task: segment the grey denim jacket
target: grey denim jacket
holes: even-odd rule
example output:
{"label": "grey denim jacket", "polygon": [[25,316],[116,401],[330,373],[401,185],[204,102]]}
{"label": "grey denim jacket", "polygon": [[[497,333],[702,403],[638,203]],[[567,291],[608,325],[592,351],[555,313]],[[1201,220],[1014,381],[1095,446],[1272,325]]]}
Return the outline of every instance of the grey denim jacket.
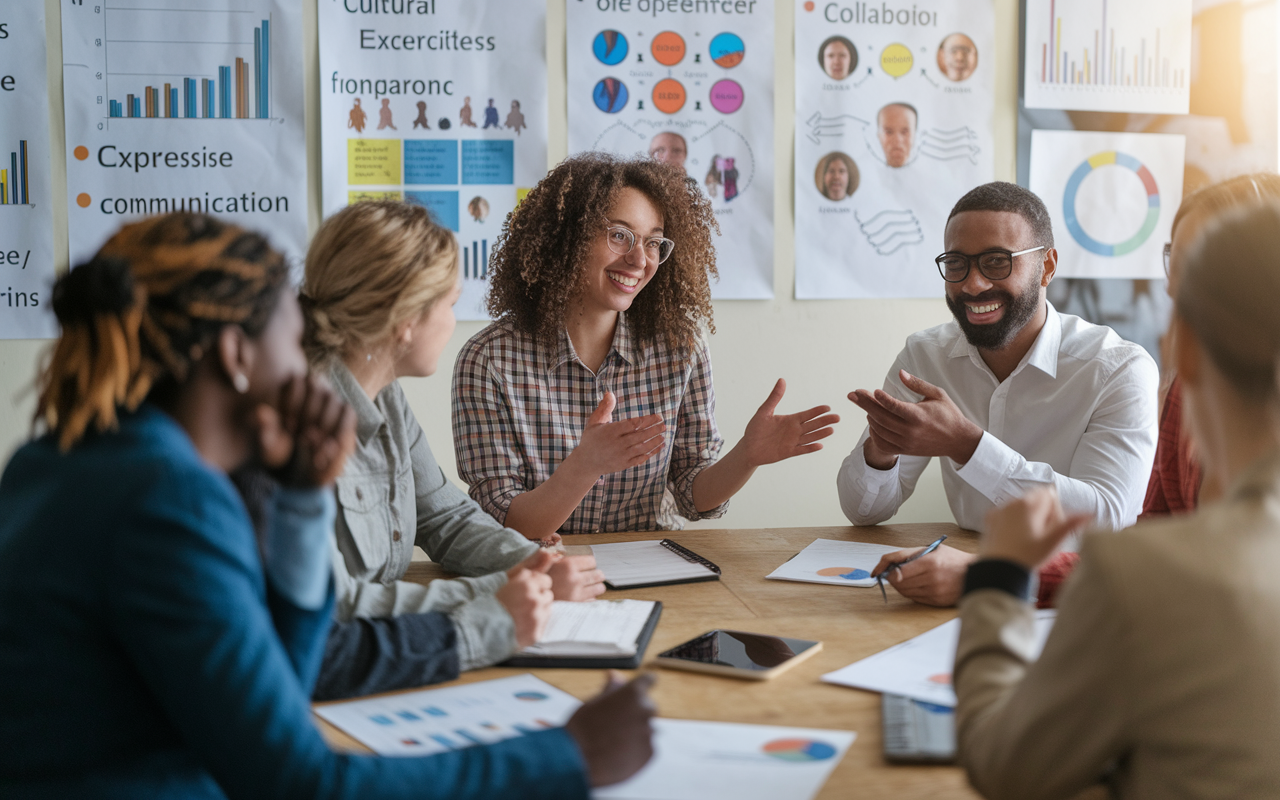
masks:
{"label": "grey denim jacket", "polygon": [[[493,595],[505,582],[504,572],[538,550],[538,544],[499,524],[445,477],[437,463],[397,381],[390,384],[372,403],[346,366],[337,361],[328,372],[335,389],[357,414],[357,446],[336,483],[335,493],[339,508],[335,528],[334,574],[338,593],[336,615],[340,621],[434,611],[446,613],[453,621],[458,633],[460,669],[467,670],[498,663],[515,651],[514,621]],[[415,543],[448,571],[471,577],[433,581],[426,586],[400,581],[408,568]]]}

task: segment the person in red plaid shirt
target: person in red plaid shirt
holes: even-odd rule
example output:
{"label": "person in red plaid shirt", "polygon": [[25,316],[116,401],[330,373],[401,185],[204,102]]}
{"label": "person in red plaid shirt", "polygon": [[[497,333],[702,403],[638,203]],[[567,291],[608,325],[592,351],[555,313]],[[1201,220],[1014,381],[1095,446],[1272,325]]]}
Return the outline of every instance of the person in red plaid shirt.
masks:
{"label": "person in red plaid shirt", "polygon": [[825,404],[789,416],[774,413],[786,389],[781,379],[749,423],[740,443],[719,459],[723,441],[716,427],[710,361],[702,330],[714,332],[708,275],[717,275],[712,230],[718,230],[709,200],[681,169],[650,159],[627,160],[590,152],[562,162],[533,189],[510,216],[491,260],[488,308],[496,321],[467,342],[456,361],[452,396],[454,440],[459,472],[475,500],[499,521],[531,538],[555,541],[557,534],[682,528],[684,521],[722,516],[729,500],[760,466],[820,449],[838,419]]}

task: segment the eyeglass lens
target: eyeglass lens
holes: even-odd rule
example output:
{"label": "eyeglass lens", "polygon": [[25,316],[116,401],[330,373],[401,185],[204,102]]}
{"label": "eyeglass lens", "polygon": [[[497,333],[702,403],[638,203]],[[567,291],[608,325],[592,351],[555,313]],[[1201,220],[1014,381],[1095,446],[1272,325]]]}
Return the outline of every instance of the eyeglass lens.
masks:
{"label": "eyeglass lens", "polygon": [[[607,241],[611,251],[619,255],[626,255],[634,248],[637,236],[630,229],[619,226],[612,226],[607,229]],[[655,237],[643,241],[646,258],[653,259],[660,263],[664,262],[670,255],[674,247],[674,242],[664,238]]]}
{"label": "eyeglass lens", "polygon": [[986,277],[993,280],[1001,280],[1007,278],[1011,272],[1013,261],[1010,254],[1002,251],[984,252],[974,256],[957,253],[944,254],[936,260],[945,280],[952,282],[962,282],[968,275],[971,261],[976,261],[979,270]]}

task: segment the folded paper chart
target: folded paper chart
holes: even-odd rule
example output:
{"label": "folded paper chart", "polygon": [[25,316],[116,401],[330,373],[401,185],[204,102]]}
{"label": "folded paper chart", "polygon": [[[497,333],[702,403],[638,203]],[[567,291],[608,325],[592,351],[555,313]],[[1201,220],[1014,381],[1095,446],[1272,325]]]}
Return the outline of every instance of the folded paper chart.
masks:
{"label": "folded paper chart", "polygon": [[871,577],[884,554],[899,551],[900,547],[857,542],[822,539],[817,539],[795,556],[780,566],[766,577],[770,579],[864,587],[874,586],[876,581]]}

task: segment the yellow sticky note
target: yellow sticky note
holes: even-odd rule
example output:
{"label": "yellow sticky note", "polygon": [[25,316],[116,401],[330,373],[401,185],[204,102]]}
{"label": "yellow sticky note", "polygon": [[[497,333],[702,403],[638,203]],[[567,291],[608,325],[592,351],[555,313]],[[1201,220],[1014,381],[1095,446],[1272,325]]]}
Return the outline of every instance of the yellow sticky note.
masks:
{"label": "yellow sticky note", "polygon": [[348,185],[402,185],[402,153],[401,140],[348,139]]}
{"label": "yellow sticky note", "polygon": [[353,204],[364,201],[371,200],[403,200],[403,192],[392,190],[384,190],[380,191],[376,190],[353,190],[348,192],[348,203]]}

